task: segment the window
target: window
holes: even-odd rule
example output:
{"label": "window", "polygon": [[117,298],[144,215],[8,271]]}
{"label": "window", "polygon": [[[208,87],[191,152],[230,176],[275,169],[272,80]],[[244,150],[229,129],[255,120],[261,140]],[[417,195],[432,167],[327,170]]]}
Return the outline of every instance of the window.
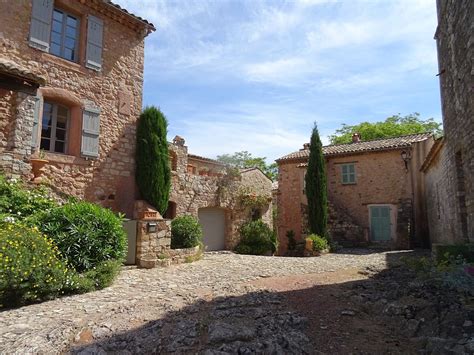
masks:
{"label": "window", "polygon": [[48,102],[45,101],[43,105],[43,111],[41,133],[41,138],[40,149],[58,153],[66,153],[67,135],[70,114],[69,109],[63,106]]}
{"label": "window", "polygon": [[356,182],[355,165],[353,164],[343,164],[342,166],[341,164],[342,176],[342,184],[355,184]]}
{"label": "window", "polygon": [[51,34],[50,53],[71,61],[78,61],[78,49],[79,20],[75,17],[61,10],[54,9],[53,14],[51,30]]}

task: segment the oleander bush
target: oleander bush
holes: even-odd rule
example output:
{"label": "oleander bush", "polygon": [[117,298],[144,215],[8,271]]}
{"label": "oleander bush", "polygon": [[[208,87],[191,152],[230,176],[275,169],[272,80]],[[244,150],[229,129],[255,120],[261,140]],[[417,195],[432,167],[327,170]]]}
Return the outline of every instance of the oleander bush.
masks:
{"label": "oleander bush", "polygon": [[27,227],[16,223],[0,223],[0,307],[14,306],[53,298],[74,289],[74,270],[68,268],[57,247],[51,239],[44,235],[36,228]]}
{"label": "oleander bush", "polygon": [[195,247],[202,244],[202,228],[197,219],[189,215],[176,217],[171,223],[171,249],[188,248]]}
{"label": "oleander bush", "polygon": [[269,226],[260,219],[258,220],[245,223],[239,229],[241,239],[235,250],[238,254],[262,255],[271,254],[275,252],[277,248],[277,242],[276,235]]}
{"label": "oleander bush", "polygon": [[75,202],[60,206],[38,215],[35,222],[38,227],[55,242],[62,254],[78,272],[88,271],[102,263],[111,260],[122,261],[126,255],[127,237],[122,225],[122,217],[115,214],[109,210],[88,202]]}

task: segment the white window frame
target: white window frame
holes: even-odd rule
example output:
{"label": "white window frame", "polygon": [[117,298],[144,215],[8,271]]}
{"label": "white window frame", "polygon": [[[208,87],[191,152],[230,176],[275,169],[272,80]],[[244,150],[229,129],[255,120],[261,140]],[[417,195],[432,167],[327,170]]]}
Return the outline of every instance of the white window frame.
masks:
{"label": "white window frame", "polygon": [[[43,139],[42,130],[43,126],[44,104],[46,103],[52,106],[51,129],[51,138],[43,137],[50,140],[49,148],[47,151],[58,154],[68,154],[69,129],[70,123],[70,118],[71,112],[69,107],[51,102],[45,101],[43,104],[43,108],[41,120],[41,125],[40,129],[41,133],[40,138],[40,143],[39,145],[41,149],[41,140]],[[56,137],[57,121],[57,112],[59,105],[67,110],[66,126],[65,131],[64,147],[64,151],[60,152],[55,150]]]}
{"label": "white window frame", "polygon": [[[62,8],[53,7],[53,13],[51,19],[50,38],[49,49],[49,53],[56,56],[69,61],[75,62],[79,62],[79,52],[80,28],[81,22],[79,17],[61,9]],[[68,15],[76,20],[75,46],[74,51],[74,57],[72,60],[65,57],[65,47],[66,35],[67,19]],[[55,11],[61,12],[63,16],[61,35],[60,54],[58,55],[52,52],[52,39],[54,16]]]}
{"label": "white window frame", "polygon": [[[343,185],[348,185],[355,184],[357,183],[356,172],[356,168],[355,163],[343,163],[345,164],[341,164],[341,181]],[[354,167],[353,168],[353,172],[349,172],[349,171],[344,172],[344,167],[347,167],[348,171],[350,166]],[[347,180],[345,181],[344,177],[347,177]]]}

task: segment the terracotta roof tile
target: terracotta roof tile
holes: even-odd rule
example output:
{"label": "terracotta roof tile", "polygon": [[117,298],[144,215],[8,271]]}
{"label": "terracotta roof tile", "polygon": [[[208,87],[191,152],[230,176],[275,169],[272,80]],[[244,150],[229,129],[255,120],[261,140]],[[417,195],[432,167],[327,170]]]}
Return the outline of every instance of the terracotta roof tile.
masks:
{"label": "terracotta roof tile", "polygon": [[139,16],[135,15],[119,5],[109,0],[102,0],[103,2],[112,6],[116,8],[125,14],[143,23],[147,27],[149,32],[155,31],[156,29],[152,23],[143,18]]}
{"label": "terracotta roof tile", "polygon": [[12,61],[0,57],[0,72],[2,72],[12,76],[18,77],[24,80],[33,82],[40,85],[46,85],[46,79],[41,76],[36,74],[28,69],[23,67]]}
{"label": "terracotta roof tile", "polygon": [[225,164],[221,162],[214,159],[204,157],[192,154],[188,154],[188,158],[205,161],[208,162],[219,165],[225,165]]}
{"label": "terracotta roof tile", "polygon": [[[431,132],[425,133],[415,134],[389,138],[380,139],[368,141],[363,141],[355,143],[351,143],[335,145],[323,146],[323,154],[326,156],[340,155],[355,154],[370,151],[375,151],[396,149],[410,146],[413,143],[425,140],[433,136]],[[277,162],[288,160],[306,160],[309,156],[309,150],[305,149],[289,154],[277,159]]]}

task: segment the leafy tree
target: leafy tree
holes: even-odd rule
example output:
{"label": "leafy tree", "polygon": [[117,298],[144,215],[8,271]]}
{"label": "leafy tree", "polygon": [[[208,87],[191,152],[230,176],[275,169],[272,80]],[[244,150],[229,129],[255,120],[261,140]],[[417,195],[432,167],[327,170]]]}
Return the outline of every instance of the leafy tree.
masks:
{"label": "leafy tree", "polygon": [[146,107],[140,116],[137,129],[136,173],[136,179],[138,187],[144,199],[152,205],[162,214],[164,214],[168,206],[171,182],[171,177],[167,138],[167,119],[157,107]]}
{"label": "leafy tree", "polygon": [[421,119],[419,113],[414,113],[404,116],[396,115],[386,118],[385,121],[381,121],[372,123],[368,122],[363,122],[356,125],[352,125],[342,124],[342,128],[336,130],[334,134],[329,137],[331,144],[339,144],[352,142],[352,133],[360,133],[362,140],[370,140],[382,138],[394,137],[404,135],[428,132],[432,132],[436,135],[442,135],[442,128],[441,123],[435,122],[433,118],[429,118],[425,120]]}
{"label": "leafy tree", "polygon": [[309,229],[311,233],[322,237],[326,237],[327,211],[328,202],[327,195],[327,181],[325,163],[322,150],[322,145],[316,123],[313,128],[310,143],[310,152],[307,171],[305,177],[306,191],[308,203],[308,215]]}
{"label": "leafy tree", "polygon": [[237,152],[231,155],[229,154],[225,154],[217,156],[217,160],[227,165],[238,168],[251,168],[256,167],[263,171],[270,179],[274,181],[277,179],[278,171],[278,167],[276,163],[274,163],[267,165],[266,160],[265,162],[266,157],[253,157],[252,154],[247,151],[243,151]]}

